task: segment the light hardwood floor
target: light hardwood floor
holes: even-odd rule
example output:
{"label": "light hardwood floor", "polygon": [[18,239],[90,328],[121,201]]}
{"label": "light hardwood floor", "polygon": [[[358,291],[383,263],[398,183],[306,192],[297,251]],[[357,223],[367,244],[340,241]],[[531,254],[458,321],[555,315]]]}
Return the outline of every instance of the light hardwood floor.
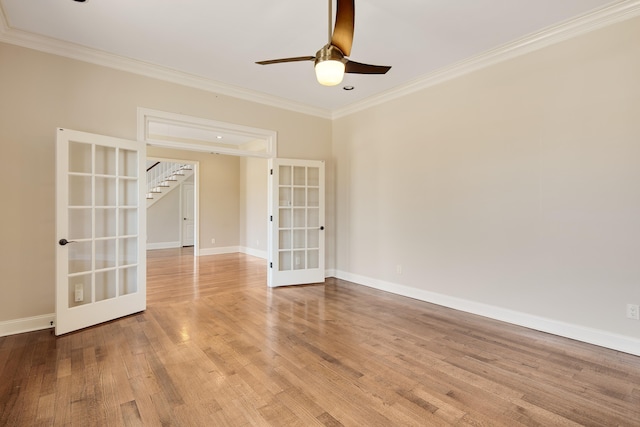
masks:
{"label": "light hardwood floor", "polygon": [[264,260],[238,254],[194,258],[190,249],[149,251],[148,264],[148,311],[57,338],[49,330],[0,338],[0,426],[98,425],[191,426],[341,426],[521,425],[534,426],[577,425],[640,426],[640,358],[362,287],[331,278],[323,285],[267,289]]}

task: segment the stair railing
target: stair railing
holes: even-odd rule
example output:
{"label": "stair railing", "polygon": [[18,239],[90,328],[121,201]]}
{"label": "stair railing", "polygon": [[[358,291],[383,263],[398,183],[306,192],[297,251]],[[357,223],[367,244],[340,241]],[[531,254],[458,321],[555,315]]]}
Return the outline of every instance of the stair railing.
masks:
{"label": "stair railing", "polygon": [[169,187],[171,181],[177,181],[177,176],[184,175],[186,170],[191,170],[192,166],[189,164],[185,164],[173,162],[157,162],[147,170],[147,197],[154,193],[160,193],[163,187]]}

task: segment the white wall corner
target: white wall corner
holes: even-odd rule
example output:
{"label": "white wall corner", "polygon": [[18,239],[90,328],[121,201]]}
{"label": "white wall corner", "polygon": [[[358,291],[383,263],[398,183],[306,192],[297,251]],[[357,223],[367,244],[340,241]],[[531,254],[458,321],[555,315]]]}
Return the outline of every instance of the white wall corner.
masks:
{"label": "white wall corner", "polygon": [[419,289],[412,287],[379,280],[372,278],[340,271],[336,271],[335,277],[347,281],[372,288],[469,313],[563,337],[635,355],[640,356],[640,340],[635,338],[616,334],[583,326],[532,315],[486,304]]}
{"label": "white wall corner", "polygon": [[53,328],[55,323],[55,314],[48,314],[44,315],[5,321],[0,321],[0,337],[22,333],[46,329]]}
{"label": "white wall corner", "polygon": [[179,241],[176,241],[172,242],[167,242],[147,243],[146,246],[147,250],[165,249],[180,248],[180,245],[181,246]]}
{"label": "white wall corner", "polygon": [[325,278],[327,278],[336,277],[336,273],[337,274],[335,269],[326,269],[325,272]]}

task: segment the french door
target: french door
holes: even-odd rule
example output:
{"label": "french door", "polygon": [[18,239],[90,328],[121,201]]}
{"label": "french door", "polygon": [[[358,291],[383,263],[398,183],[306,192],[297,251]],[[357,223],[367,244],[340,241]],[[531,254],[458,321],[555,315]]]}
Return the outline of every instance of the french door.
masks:
{"label": "french door", "polygon": [[62,334],[145,310],[146,306],[146,265],[145,242],[146,230],[145,195],[146,176],[145,171],[146,148],[143,142],[124,140],[66,129],[58,129],[56,153],[56,231],[57,235],[56,270],[56,335]]}
{"label": "french door", "polygon": [[268,283],[269,287],[314,283],[325,282],[325,242],[324,229],[325,177],[324,162],[308,160],[271,159],[269,166],[270,170],[269,191],[270,198],[269,209],[269,235],[270,247],[269,256]]}

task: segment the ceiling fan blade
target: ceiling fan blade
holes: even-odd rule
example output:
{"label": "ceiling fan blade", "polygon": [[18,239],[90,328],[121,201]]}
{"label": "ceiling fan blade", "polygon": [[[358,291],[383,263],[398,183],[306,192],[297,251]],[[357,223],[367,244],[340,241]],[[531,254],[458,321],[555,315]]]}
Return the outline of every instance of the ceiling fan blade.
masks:
{"label": "ceiling fan blade", "polygon": [[256,64],[265,65],[267,65],[279,63],[294,62],[305,61],[313,61],[316,59],[315,56],[303,56],[301,57],[295,57],[270,60],[256,62]]}
{"label": "ceiling fan blade", "polygon": [[345,65],[345,73],[366,74],[386,74],[391,68],[391,66],[382,66],[365,64],[348,60]]}
{"label": "ceiling fan blade", "polygon": [[353,40],[355,12],[354,9],[354,0],[337,0],[337,8],[335,25],[333,35],[331,39],[331,44],[339,48],[346,57],[350,55]]}

